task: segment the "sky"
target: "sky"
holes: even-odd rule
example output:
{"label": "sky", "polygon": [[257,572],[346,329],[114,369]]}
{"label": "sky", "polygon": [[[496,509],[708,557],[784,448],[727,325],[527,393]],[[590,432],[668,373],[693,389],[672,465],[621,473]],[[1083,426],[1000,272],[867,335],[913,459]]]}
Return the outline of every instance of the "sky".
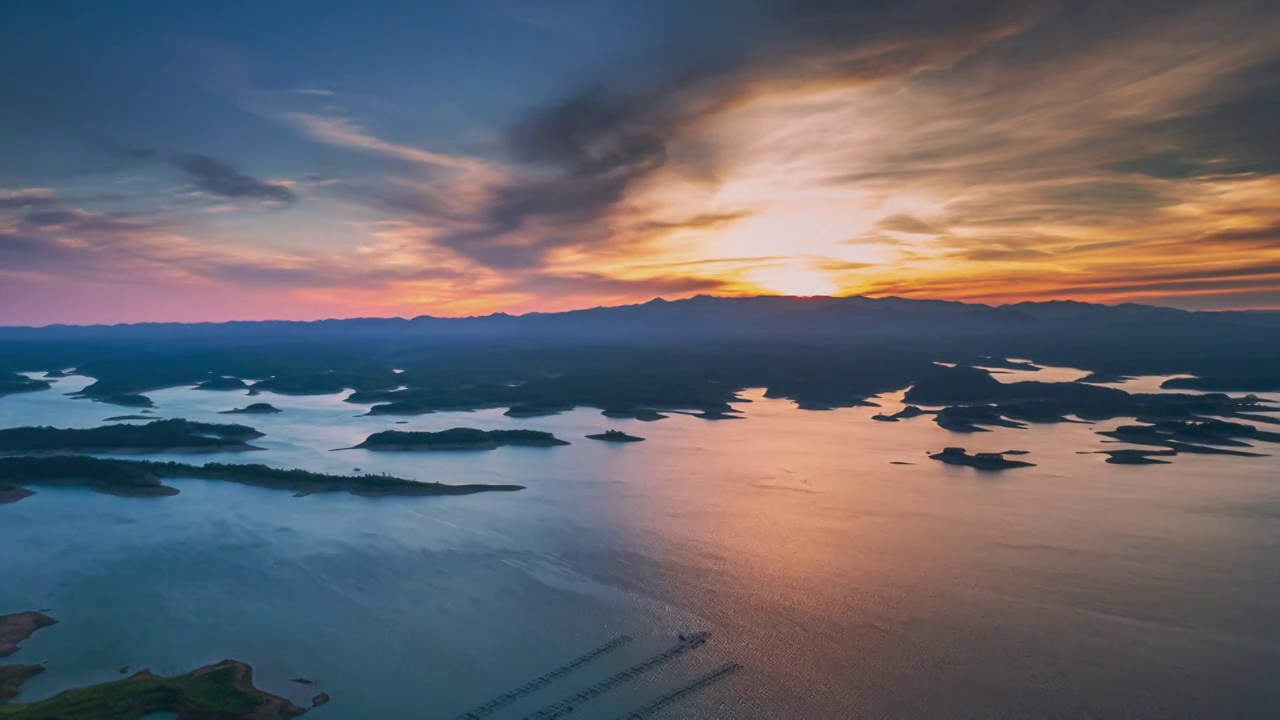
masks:
{"label": "sky", "polygon": [[997,303],[1060,299],[1110,303],[1132,301],[1196,309],[1280,308],[1280,3],[1270,0],[472,0],[292,1],[8,0],[0,15],[0,325],[523,313],[711,294],[886,295]]}

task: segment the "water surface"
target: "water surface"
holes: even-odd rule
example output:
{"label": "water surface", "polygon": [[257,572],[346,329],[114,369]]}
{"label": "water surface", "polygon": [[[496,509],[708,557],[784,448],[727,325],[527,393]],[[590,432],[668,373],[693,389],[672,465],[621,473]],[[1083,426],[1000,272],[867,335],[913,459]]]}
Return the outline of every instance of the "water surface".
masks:
{"label": "water surface", "polygon": [[[712,642],[574,713],[608,720],[723,662],[738,661],[746,670],[667,711],[667,718],[1275,718],[1280,712],[1280,464],[1277,459],[1180,456],[1169,466],[1119,467],[1078,451],[1108,448],[1087,424],[1056,424],[962,436],[939,429],[928,417],[879,424],[870,415],[899,407],[901,394],[879,400],[886,406],[811,413],[751,391],[745,420],[711,422],[679,415],[656,423],[608,419],[586,409],[546,418],[509,419],[497,411],[369,418],[339,396],[293,397],[171,389],[152,393],[157,416],[250,424],[265,432],[261,452],[154,459],[250,462],[334,472],[369,471],[450,483],[519,483],[527,491],[442,498],[292,497],[287,493],[207,481],[170,481],[182,494],[162,499],[113,498],[78,489],[49,489],[0,510],[0,612],[48,608],[61,624],[34,636],[14,659],[51,663],[23,692],[23,701],[118,677],[122,665],[175,674],[231,656],[254,664],[260,686],[305,702],[318,690],[288,682],[311,677],[333,700],[308,718],[449,718],[623,632],[636,641],[494,718],[517,718],[669,646],[680,631],[711,630]],[[383,428],[437,430],[457,426],[546,429],[574,443],[568,447],[441,453],[332,452]],[[97,426],[104,418],[137,411],[64,397],[89,380],[70,376],[48,391],[0,398],[0,425]],[[1026,449],[1038,466],[994,475],[929,461],[924,453],[957,444],[976,450]],[[648,438],[644,443],[616,445],[582,439],[612,426]],[[257,400],[285,410],[274,416],[217,415]],[[1120,387],[1147,390],[1160,381],[1146,377]]]}

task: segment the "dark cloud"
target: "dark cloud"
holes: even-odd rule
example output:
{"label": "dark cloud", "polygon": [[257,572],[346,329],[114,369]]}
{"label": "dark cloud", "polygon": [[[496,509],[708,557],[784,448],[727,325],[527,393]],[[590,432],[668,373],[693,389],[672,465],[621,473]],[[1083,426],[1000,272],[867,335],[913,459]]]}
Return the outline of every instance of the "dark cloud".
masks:
{"label": "dark cloud", "polygon": [[459,278],[460,274],[455,270],[427,265],[411,267],[381,267],[308,258],[295,258],[293,265],[276,265],[222,256],[210,256],[184,262],[184,267],[194,273],[209,279],[243,286],[248,285],[265,287],[308,288],[366,287],[401,281],[452,280]]}
{"label": "dark cloud", "polygon": [[159,228],[160,224],[149,221],[136,214],[128,213],[95,213],[73,208],[61,208],[29,212],[23,216],[21,221],[24,225],[51,231],[68,231],[76,233],[117,233],[149,230]]}
{"label": "dark cloud", "polygon": [[5,269],[20,269],[34,259],[42,261],[48,252],[48,242],[43,238],[20,234],[0,232],[0,252],[6,260]]}
{"label": "dark cloud", "polygon": [[199,189],[223,197],[237,199],[246,198],[290,204],[294,203],[299,199],[292,191],[283,185],[265,182],[249,176],[231,166],[207,156],[196,154],[177,155],[173,160],[174,164],[186,173],[193,184]]}
{"label": "dark cloud", "polygon": [[0,210],[19,209],[30,209],[53,206],[60,202],[55,196],[50,193],[26,192],[21,191],[7,194],[0,192]]}
{"label": "dark cloud", "polygon": [[1261,227],[1226,230],[1207,234],[1200,238],[1201,243],[1219,243],[1244,247],[1280,249],[1280,224],[1273,224]]}
{"label": "dark cloud", "polygon": [[[1134,131],[1142,135],[1162,139],[1163,150],[1139,155],[1117,163],[1116,169],[1141,173],[1159,178],[1174,179],[1217,174],[1252,173],[1280,173],[1280,132],[1275,131],[1280,122],[1280,57],[1271,57],[1255,63],[1232,75],[1229,82],[1219,83],[1187,112],[1147,121]],[[1257,21],[1260,27],[1276,23],[1280,10],[1273,8],[1269,17],[1251,17],[1241,14],[1240,22]]]}
{"label": "dark cloud", "polygon": [[[606,236],[594,231],[627,196],[630,189],[670,161],[673,143],[697,120],[734,104],[763,83],[786,85],[877,80],[949,65],[986,44],[1015,33],[1039,17],[1051,3],[1019,0],[881,2],[876,0],[713,0],[692,4],[679,29],[645,57],[605,74],[599,81],[531,111],[509,128],[504,141],[511,156],[529,171],[493,188],[480,214],[480,227],[440,238],[438,243],[482,264],[500,268],[539,267],[550,251],[561,246],[627,241],[627,236]],[[537,221],[561,228],[550,233],[535,227],[539,239],[514,242],[508,237]]]}

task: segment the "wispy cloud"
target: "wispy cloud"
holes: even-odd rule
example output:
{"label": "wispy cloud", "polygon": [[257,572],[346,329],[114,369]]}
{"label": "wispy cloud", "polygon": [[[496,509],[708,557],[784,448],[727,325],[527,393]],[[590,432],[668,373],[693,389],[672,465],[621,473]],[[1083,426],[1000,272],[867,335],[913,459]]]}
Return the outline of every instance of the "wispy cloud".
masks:
{"label": "wispy cloud", "polygon": [[173,161],[175,165],[186,173],[191,181],[197,188],[223,197],[236,199],[247,198],[290,204],[297,202],[297,196],[288,188],[281,184],[262,181],[247,175],[227,164],[204,155],[192,154],[183,154],[175,157]]}
{"label": "wispy cloud", "polygon": [[475,158],[431,151],[379,139],[347,119],[322,116],[297,112],[288,113],[286,117],[315,140],[332,145],[371,152],[411,162],[457,170],[482,170],[490,168],[488,164]]}

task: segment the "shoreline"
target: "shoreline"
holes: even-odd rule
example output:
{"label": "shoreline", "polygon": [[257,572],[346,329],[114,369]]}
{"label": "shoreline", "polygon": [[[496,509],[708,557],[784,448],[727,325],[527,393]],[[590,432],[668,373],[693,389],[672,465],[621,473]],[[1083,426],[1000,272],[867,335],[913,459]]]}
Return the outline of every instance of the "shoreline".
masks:
{"label": "shoreline", "polygon": [[[93,720],[106,717],[135,720],[160,712],[177,713],[180,717],[235,718],[242,720],[279,720],[301,716],[309,711],[284,697],[255,686],[252,666],[242,661],[228,658],[167,679],[144,668],[125,678],[65,689],[52,696],[28,702],[11,702],[20,694],[22,684],[47,670],[43,664],[0,664],[0,718],[59,718],[63,720]],[[58,620],[38,612],[30,611],[0,616],[0,658],[19,652],[19,645],[41,629],[57,624]],[[329,695],[322,693],[313,698],[312,708],[329,702]]]}
{"label": "shoreline", "polygon": [[180,480],[184,479],[226,482],[274,490],[290,491],[296,497],[335,492],[344,492],[361,497],[421,497],[466,495],[487,492],[510,492],[527,489],[521,484],[447,484],[406,479],[382,475],[332,475],[296,469],[283,470],[262,465],[219,463],[192,465],[174,462],[97,458],[89,456],[68,456],[50,457],[26,456],[0,458],[0,504],[16,502],[35,494],[29,487],[82,487],[99,493],[122,497],[166,497],[180,494],[179,489],[165,484],[161,480]]}

